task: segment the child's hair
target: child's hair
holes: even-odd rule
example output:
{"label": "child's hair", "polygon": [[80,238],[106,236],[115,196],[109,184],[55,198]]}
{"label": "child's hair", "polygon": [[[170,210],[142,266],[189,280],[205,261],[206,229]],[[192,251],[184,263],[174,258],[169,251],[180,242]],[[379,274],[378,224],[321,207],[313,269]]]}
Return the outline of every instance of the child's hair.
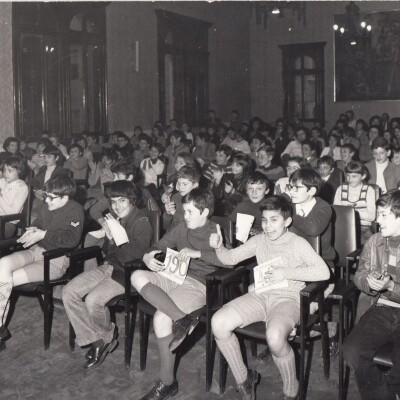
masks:
{"label": "child's hair", "polygon": [[201,140],[205,142],[209,142],[209,136],[207,132],[199,132],[197,135]]}
{"label": "child's hair", "polygon": [[263,135],[259,133],[256,133],[252,138],[251,140],[257,139],[261,142],[261,146],[266,145],[270,145],[270,141]]}
{"label": "child's hair", "polygon": [[96,143],[98,143],[99,138],[96,134],[92,133],[88,133],[87,136],[88,139],[89,137]]}
{"label": "child's hair", "polygon": [[382,148],[386,151],[389,151],[390,149],[390,145],[388,141],[388,140],[383,137],[378,137],[374,139],[371,145],[371,150]]}
{"label": "child's hair", "polygon": [[309,165],[306,160],[302,157],[295,156],[288,159],[288,164],[291,161],[296,162],[299,166],[301,168],[305,167],[309,167]]}
{"label": "child's hair", "polygon": [[264,151],[268,156],[272,156],[272,158],[275,154],[275,149],[270,146],[266,145],[261,147],[257,150],[257,152]]}
{"label": "child's hair", "polygon": [[161,144],[157,143],[155,143],[151,145],[150,148],[150,149],[152,148],[156,148],[160,155],[164,152],[165,149],[164,148]]}
{"label": "child's hair", "polygon": [[309,140],[306,140],[302,142],[302,146],[307,145],[310,147],[311,152],[315,152],[313,153],[316,154],[318,150],[317,145],[316,143]]}
{"label": "child's hair", "polygon": [[367,177],[363,180],[367,181],[369,176],[369,172],[367,167],[361,162],[357,161],[352,161],[354,162],[350,162],[345,168],[345,173],[354,173],[362,175],[364,175]]}
{"label": "child's hair", "polygon": [[86,148],[88,144],[87,145],[87,140],[84,136],[80,135],[81,136],[77,136],[74,142],[77,143],[80,141],[83,141],[85,145],[85,149]]}
{"label": "child's hair", "polygon": [[68,196],[70,200],[75,195],[76,191],[76,186],[74,180],[66,174],[63,173],[51,178],[45,183],[44,188],[44,192],[51,193],[58,196]]}
{"label": "child's hair", "polygon": [[147,143],[150,148],[151,146],[153,141],[152,140],[148,135],[144,133],[140,133],[138,136],[138,141],[143,140],[145,140]]}
{"label": "child's hair", "polygon": [[400,153],[400,146],[393,146],[392,148],[392,152],[393,154],[396,153],[396,154]]}
{"label": "child's hair", "polygon": [[186,137],[184,133],[181,131],[176,130],[172,132],[169,137],[170,139],[172,136],[175,137],[177,139],[179,138],[182,143]]}
{"label": "child's hair", "polygon": [[124,159],[126,160],[121,160],[117,162],[111,166],[111,172],[116,174],[121,173],[125,174],[127,178],[131,175],[132,175],[134,180],[136,176],[136,168],[132,162],[128,160]]}
{"label": "child's hair", "polygon": [[376,206],[379,207],[385,208],[390,207],[390,211],[398,218],[400,215],[400,190],[394,189],[393,190],[389,190],[386,194],[382,195],[376,202]]}
{"label": "child's hair", "polygon": [[232,161],[237,163],[243,167],[243,175],[248,175],[250,171],[250,161],[248,157],[244,154],[238,154],[236,155],[235,155]]}
{"label": "child's hair", "polygon": [[177,179],[187,179],[193,183],[199,183],[200,179],[200,176],[197,170],[194,166],[184,165],[177,173]]}
{"label": "child's hair", "polygon": [[46,138],[42,138],[37,141],[37,146],[42,145],[44,145],[44,147],[47,147],[52,145],[51,141],[48,139]]}
{"label": "child's hair", "polygon": [[17,138],[13,137],[7,137],[4,142],[3,147],[4,151],[5,150],[9,147],[11,143],[16,142],[19,146],[19,140]]}
{"label": "child's hair", "polygon": [[102,156],[107,158],[110,159],[114,164],[118,159],[118,153],[115,151],[111,149],[104,149],[102,153]]}
{"label": "child's hair", "polygon": [[328,136],[327,140],[329,144],[329,140],[332,138],[334,138],[336,140],[336,144],[337,146],[340,145],[340,138],[337,134],[333,133],[330,133]]}
{"label": "child's hair", "polygon": [[214,196],[210,190],[203,188],[199,187],[193,189],[182,198],[182,204],[187,204],[193,201],[193,205],[202,213],[207,208],[209,211],[208,218],[210,218],[214,211]]}
{"label": "child's hair", "polygon": [[48,155],[54,155],[56,159],[58,157],[59,157],[61,153],[59,149],[51,144],[44,149],[43,154]]}
{"label": "child's hair", "polygon": [[307,167],[303,167],[293,172],[290,177],[290,183],[296,184],[300,182],[305,186],[306,186],[308,190],[315,186],[316,190],[315,196],[321,190],[322,180],[320,176],[314,169]]}
{"label": "child's hair", "polygon": [[329,165],[332,168],[330,169],[335,168],[335,162],[333,158],[329,156],[326,155],[318,159],[317,163],[317,167],[320,167],[320,165],[325,164]]}
{"label": "child's hair", "polygon": [[176,155],[176,159],[179,157],[183,159],[186,165],[189,166],[195,167],[196,165],[194,158],[193,158],[192,154],[191,154],[187,152],[181,152]]}
{"label": "child's hair", "polygon": [[142,126],[138,125],[137,124],[134,128],[134,131],[139,130],[141,133],[143,130]]}
{"label": "child's hair", "polygon": [[162,127],[158,125],[154,125],[152,129],[156,129],[157,131],[157,137],[162,137],[165,135],[163,134],[164,132]]}
{"label": "child's hair", "polygon": [[305,134],[307,140],[309,136],[309,130],[305,127],[301,126],[296,129],[295,134],[296,138],[298,138],[298,132],[303,131]]}
{"label": "child's hair", "polygon": [[137,202],[141,197],[140,191],[138,187],[134,183],[130,181],[116,181],[110,183],[105,190],[105,195],[110,201],[112,197],[113,198],[122,197],[127,198],[132,205],[135,206]]}
{"label": "child's hair", "polygon": [[224,152],[227,157],[232,157],[233,153],[233,151],[231,147],[225,144],[221,144],[216,147],[216,152]]}
{"label": "child's hair", "polygon": [[129,138],[125,133],[121,131],[117,131],[117,132],[112,133],[118,137],[116,138],[122,138],[129,142]]}
{"label": "child's hair", "polygon": [[350,152],[354,154],[356,154],[356,150],[357,151],[354,145],[350,143],[346,143],[341,146],[341,148],[349,149]]}
{"label": "child's hair", "polygon": [[261,212],[268,211],[279,211],[285,220],[291,217],[292,212],[292,208],[291,204],[289,200],[283,196],[277,195],[273,195],[268,197],[263,201],[263,203],[261,207],[260,206]]}
{"label": "child's hair", "polygon": [[269,180],[266,175],[265,175],[259,171],[253,171],[249,176],[247,183],[247,185],[252,184],[264,184],[266,185],[266,189],[269,189],[271,185],[271,184]]}
{"label": "child's hair", "polygon": [[10,156],[5,160],[3,164],[3,169],[5,165],[6,166],[16,169],[18,173],[18,177],[20,178],[24,176],[26,171],[25,162],[21,159],[18,157],[14,156]]}
{"label": "child's hair", "polygon": [[81,145],[75,143],[70,146],[70,151],[75,148],[78,149],[80,155],[83,155],[84,151],[84,150]]}

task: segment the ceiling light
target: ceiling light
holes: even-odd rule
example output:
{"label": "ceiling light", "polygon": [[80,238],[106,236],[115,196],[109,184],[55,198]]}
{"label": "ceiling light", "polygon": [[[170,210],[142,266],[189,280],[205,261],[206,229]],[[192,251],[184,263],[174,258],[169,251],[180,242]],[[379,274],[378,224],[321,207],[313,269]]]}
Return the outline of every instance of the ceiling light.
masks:
{"label": "ceiling light", "polygon": [[280,14],[280,12],[279,8],[275,7],[274,7],[271,12],[272,14],[276,15]]}

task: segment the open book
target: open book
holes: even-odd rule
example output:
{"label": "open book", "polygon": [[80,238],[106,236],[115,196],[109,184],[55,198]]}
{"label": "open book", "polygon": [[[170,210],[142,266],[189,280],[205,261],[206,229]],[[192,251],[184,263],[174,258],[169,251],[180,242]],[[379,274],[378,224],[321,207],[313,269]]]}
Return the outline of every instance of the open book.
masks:
{"label": "open book", "polygon": [[284,267],[283,262],[280,256],[268,261],[263,263],[253,268],[254,276],[254,288],[256,293],[260,293],[274,289],[276,289],[288,287],[288,280],[284,280],[280,282],[274,283],[268,283],[264,277],[267,272],[275,267],[276,268]]}

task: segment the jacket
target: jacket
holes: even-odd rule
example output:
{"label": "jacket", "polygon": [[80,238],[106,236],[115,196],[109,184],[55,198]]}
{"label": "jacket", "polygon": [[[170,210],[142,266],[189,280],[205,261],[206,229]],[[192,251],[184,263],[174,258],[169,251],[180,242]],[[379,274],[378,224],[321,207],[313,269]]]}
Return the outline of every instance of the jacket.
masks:
{"label": "jacket", "polygon": [[[383,172],[384,180],[385,180],[386,190],[388,191],[392,189],[397,189],[400,181],[400,166],[396,165],[389,161],[387,166]],[[370,176],[368,183],[372,184],[376,184],[377,178],[377,172],[375,159],[365,164],[368,169]]]}

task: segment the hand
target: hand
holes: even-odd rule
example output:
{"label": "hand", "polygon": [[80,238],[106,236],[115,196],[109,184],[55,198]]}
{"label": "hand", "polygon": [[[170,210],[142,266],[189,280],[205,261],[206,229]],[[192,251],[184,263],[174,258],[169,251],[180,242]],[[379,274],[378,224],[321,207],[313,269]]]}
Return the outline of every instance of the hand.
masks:
{"label": "hand", "polygon": [[65,158],[68,158],[69,155],[67,150],[66,146],[62,145],[64,144],[60,144],[59,143],[58,148],[61,152]]}
{"label": "hand", "polygon": [[213,170],[213,176],[216,184],[219,185],[221,181],[224,174],[224,171],[218,168]]}
{"label": "hand", "polygon": [[164,204],[170,202],[170,194],[166,192],[161,196],[161,199]]}
{"label": "hand", "polygon": [[143,256],[143,261],[149,269],[156,272],[161,271],[165,269],[165,265],[161,262],[154,258],[154,255],[162,252],[159,250],[154,250],[154,251],[147,253]]}
{"label": "hand", "polygon": [[22,243],[24,248],[27,248],[40,241],[45,237],[46,231],[44,231],[35,227],[28,227],[23,235],[18,239],[17,240],[18,243]]}
{"label": "hand", "polygon": [[392,284],[391,278],[390,275],[382,275],[376,271],[372,271],[367,277],[367,281],[371,289],[380,292],[389,289],[389,288]]}
{"label": "hand", "polygon": [[176,207],[175,202],[171,201],[167,203],[165,203],[165,207],[167,214],[174,215],[176,211]]}
{"label": "hand", "polygon": [[88,160],[88,164],[92,172],[93,171],[96,169],[96,162],[95,164],[93,160]]}
{"label": "hand", "polygon": [[43,200],[43,190],[37,189],[39,190],[34,190],[34,194],[37,199],[42,200]]}
{"label": "hand", "polygon": [[229,181],[225,183],[225,192],[229,194],[229,193],[232,194],[236,191],[235,190],[233,186],[233,183]]}
{"label": "hand", "polygon": [[102,219],[104,220],[100,223],[103,229],[104,230],[107,237],[110,241],[113,240],[111,232],[107,223],[105,219]]}
{"label": "hand", "polygon": [[219,224],[216,225],[217,233],[213,233],[210,235],[209,242],[210,246],[215,249],[221,248],[223,244],[223,240],[221,230]]}
{"label": "hand", "polygon": [[109,213],[105,215],[105,223],[107,226],[113,239],[117,246],[130,242],[128,237],[125,229],[118,220],[114,218],[114,216]]}
{"label": "hand", "polygon": [[181,250],[178,255],[178,258],[180,262],[186,261],[187,257],[194,258],[192,259],[200,258],[201,256],[201,252],[199,251],[188,248],[185,248]]}
{"label": "hand", "polygon": [[278,267],[276,268],[272,267],[265,273],[264,278],[264,279],[268,284],[272,284],[283,281],[285,279],[283,271],[283,268]]}

